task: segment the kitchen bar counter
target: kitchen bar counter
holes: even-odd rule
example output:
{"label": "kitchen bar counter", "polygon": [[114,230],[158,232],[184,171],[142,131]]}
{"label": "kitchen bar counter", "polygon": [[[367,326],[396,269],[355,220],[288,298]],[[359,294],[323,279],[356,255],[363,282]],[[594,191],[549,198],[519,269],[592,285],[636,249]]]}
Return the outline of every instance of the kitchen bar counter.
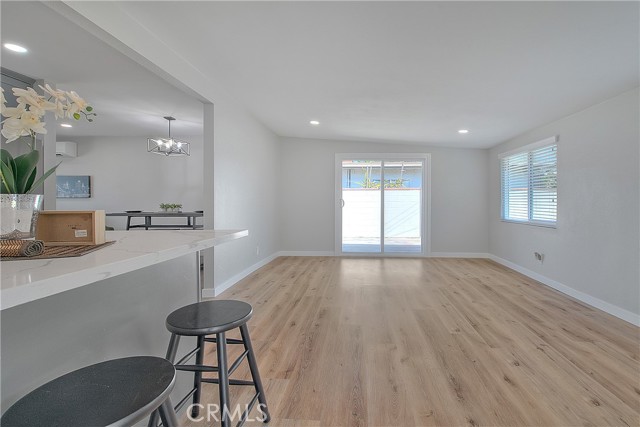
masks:
{"label": "kitchen bar counter", "polygon": [[[19,261],[1,261],[2,270],[0,326],[0,406],[4,411],[19,398],[46,382],[76,369],[113,358],[141,355],[164,356],[170,337],[165,325],[166,316],[174,310],[198,300],[200,267],[198,251],[248,236],[248,230],[191,230],[169,231],[123,231],[107,232],[107,239],[117,243],[80,257]],[[179,374],[172,398],[176,402],[192,388],[193,376]],[[195,345],[195,340],[181,339],[179,354],[184,354]]]}
{"label": "kitchen bar counter", "polygon": [[52,259],[10,261],[1,261],[0,305],[2,310],[33,301],[129,272],[176,258],[249,235],[247,230],[179,230],[167,231],[163,230],[150,233],[131,231],[115,231],[107,232],[107,240],[116,240],[115,244],[80,257]]}

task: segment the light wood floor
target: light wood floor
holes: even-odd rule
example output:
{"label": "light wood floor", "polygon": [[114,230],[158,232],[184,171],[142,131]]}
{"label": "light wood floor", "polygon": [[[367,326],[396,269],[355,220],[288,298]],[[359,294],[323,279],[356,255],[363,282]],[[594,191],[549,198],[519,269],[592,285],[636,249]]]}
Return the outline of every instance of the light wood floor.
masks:
{"label": "light wood floor", "polygon": [[[489,260],[469,259],[359,259],[324,257],[285,257],[275,260],[223,294],[220,298],[245,300],[254,306],[254,317],[249,323],[273,419],[271,426],[524,426],[640,426],[640,395],[639,328],[587,306]],[[246,402],[250,393],[247,387],[231,387],[242,391],[232,394],[232,402]],[[218,403],[217,386],[206,384],[203,398]],[[248,378],[247,369],[238,371],[233,377]],[[215,353],[212,347],[208,362],[214,365]],[[188,427],[206,424],[187,422]]]}

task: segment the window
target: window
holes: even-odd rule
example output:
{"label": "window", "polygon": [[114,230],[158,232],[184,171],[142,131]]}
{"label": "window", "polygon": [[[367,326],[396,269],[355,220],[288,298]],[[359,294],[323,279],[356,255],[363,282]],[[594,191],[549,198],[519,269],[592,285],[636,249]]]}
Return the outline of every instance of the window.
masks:
{"label": "window", "polygon": [[557,137],[552,137],[522,148],[515,152],[506,153],[500,156],[501,178],[501,220],[555,227],[557,216]]}

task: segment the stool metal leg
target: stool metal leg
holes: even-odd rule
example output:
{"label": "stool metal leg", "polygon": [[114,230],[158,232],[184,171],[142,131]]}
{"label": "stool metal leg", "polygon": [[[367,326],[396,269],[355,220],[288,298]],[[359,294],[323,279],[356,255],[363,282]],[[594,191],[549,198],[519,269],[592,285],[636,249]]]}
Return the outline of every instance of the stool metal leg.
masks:
{"label": "stool metal leg", "polygon": [[264,423],[268,423],[270,420],[270,413],[269,413],[266,399],[258,368],[249,333],[247,324],[245,322],[240,328],[241,335],[244,342],[244,347],[248,352],[247,356],[251,373],[255,387],[255,389],[258,394],[258,400],[260,404],[260,409],[265,415]]}
{"label": "stool metal leg", "polygon": [[230,427],[231,423],[229,416],[230,409],[229,404],[229,383],[228,368],[226,348],[226,335],[224,331],[220,333],[216,334],[217,355],[218,363],[219,384],[220,404],[220,408],[222,427]]}
{"label": "stool metal leg", "polygon": [[172,334],[170,340],[166,355],[166,359],[172,363],[175,363],[175,360],[177,352],[180,339],[180,336],[176,334]]}
{"label": "stool metal leg", "polygon": [[[176,334],[171,334],[171,336],[169,344],[165,358],[173,364],[175,361],[176,356],[180,339],[180,336]],[[148,427],[157,427],[158,423],[159,414],[160,410],[157,410],[152,413],[148,423]]]}
{"label": "stool metal leg", "polygon": [[175,412],[172,404],[170,398],[166,398],[168,399],[158,408],[157,413],[158,411],[164,427],[179,427],[179,423]]}
{"label": "stool metal leg", "polygon": [[[197,406],[200,402],[201,395],[202,381],[202,372],[197,370],[194,374],[194,387],[195,391],[193,395],[192,417],[196,418],[199,414],[199,406]],[[197,336],[197,342],[198,350],[196,355],[195,365],[203,365],[204,359],[205,345],[204,336]]]}

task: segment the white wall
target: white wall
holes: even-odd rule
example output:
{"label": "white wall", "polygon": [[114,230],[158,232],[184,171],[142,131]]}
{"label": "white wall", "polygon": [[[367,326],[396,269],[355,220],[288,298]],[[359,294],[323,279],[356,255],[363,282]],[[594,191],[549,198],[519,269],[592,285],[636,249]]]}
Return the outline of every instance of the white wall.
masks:
{"label": "white wall", "polygon": [[215,103],[214,186],[214,229],[230,229],[245,228],[249,230],[249,236],[215,248],[215,287],[219,289],[235,283],[234,277],[278,251],[278,225],[279,195],[277,181],[280,162],[279,155],[279,138],[249,115],[234,104],[221,101]]}
{"label": "white wall", "polygon": [[[638,88],[555,122],[530,131],[490,150],[490,253],[575,290],[637,315],[640,311],[639,242],[639,194],[640,188],[639,163],[639,106]],[[499,154],[553,135],[558,135],[558,223],[555,229],[500,222]],[[534,259],[533,251],[545,253],[543,264]]]}
{"label": "white wall", "polygon": [[[203,181],[202,137],[184,137],[191,145],[191,157],[168,157],[148,153],[145,137],[85,137],[72,139],[78,144],[78,158],[63,158],[62,163],[56,171],[56,175],[91,175],[92,197],[85,199],[57,199],[57,210],[90,210],[103,209],[109,212],[133,210],[158,211],[160,203],[182,203],[184,211],[202,210]],[[124,230],[126,219],[118,217],[107,217],[107,224]],[[163,219],[163,223],[177,222]]]}
{"label": "white wall", "polygon": [[[159,28],[149,28],[142,25],[119,4],[112,2],[71,2],[57,9],[111,45],[150,70],[188,93],[196,94],[202,101],[212,103],[213,114],[209,115],[209,108],[205,105],[204,122],[206,151],[205,177],[211,178],[210,168],[214,167],[213,180],[208,179],[203,182],[204,190],[203,199],[206,205],[210,205],[212,193],[214,207],[213,220],[205,214],[205,222],[217,228],[248,228],[250,236],[216,248],[213,257],[215,261],[213,284],[207,270],[211,262],[210,253],[205,256],[205,287],[219,289],[228,286],[257,264],[266,260],[278,250],[278,191],[277,187],[278,149],[278,137],[261,124],[235,101],[222,84],[207,70],[198,70],[180,55],[180,49],[171,49],[171,34]],[[210,159],[210,143],[214,146],[212,163]],[[256,255],[256,246],[260,246],[260,255]]]}
{"label": "white wall", "polygon": [[283,138],[280,178],[281,200],[280,222],[281,236],[281,247],[283,251],[334,251],[335,153],[430,153],[432,170],[431,252],[463,252],[486,253],[488,249],[487,213],[488,209],[487,150],[455,149],[399,144],[387,144],[345,141],[314,140],[293,138]]}

